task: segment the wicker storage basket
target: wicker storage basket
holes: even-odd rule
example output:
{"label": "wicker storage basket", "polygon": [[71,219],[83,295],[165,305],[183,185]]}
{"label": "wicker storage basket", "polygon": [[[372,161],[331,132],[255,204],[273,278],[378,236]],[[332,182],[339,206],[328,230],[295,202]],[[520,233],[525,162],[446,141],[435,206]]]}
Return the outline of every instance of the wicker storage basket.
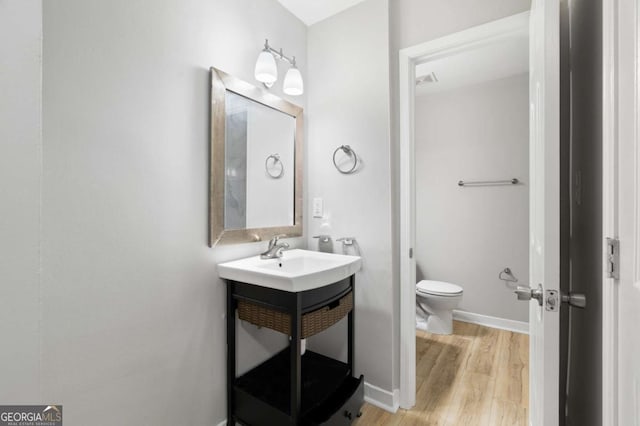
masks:
{"label": "wicker storage basket", "polygon": [[[302,324],[301,337],[306,338],[316,334],[328,328],[339,321],[353,309],[353,294],[350,292],[339,300],[314,311],[302,315]],[[240,319],[251,323],[255,325],[272,329],[291,336],[291,320],[289,314],[243,300],[238,300],[238,314]]]}

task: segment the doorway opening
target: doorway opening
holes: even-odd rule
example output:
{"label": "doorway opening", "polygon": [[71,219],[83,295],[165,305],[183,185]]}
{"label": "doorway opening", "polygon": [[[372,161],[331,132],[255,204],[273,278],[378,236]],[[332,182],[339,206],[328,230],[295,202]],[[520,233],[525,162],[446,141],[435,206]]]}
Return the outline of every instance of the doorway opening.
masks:
{"label": "doorway opening", "polygon": [[497,424],[505,420],[514,425],[528,425],[528,371],[529,365],[528,304],[516,300],[514,293],[518,285],[527,285],[529,274],[529,45],[527,20],[521,29],[480,45],[441,57],[429,59],[416,65],[416,86],[414,104],[415,220],[416,308],[416,404],[413,411],[423,410],[422,416],[435,424],[448,421],[454,424]]}
{"label": "doorway opening", "polygon": [[[400,89],[401,129],[405,132],[401,142],[401,252],[411,256],[401,256],[401,351],[400,406],[408,409],[416,404],[416,389],[420,393],[425,368],[442,372],[429,359],[428,347],[437,348],[437,342],[453,348],[456,342],[474,347],[487,357],[482,361],[472,349],[465,356],[485,368],[501,368],[493,363],[500,358],[498,341],[503,340],[523,356],[517,360],[521,373],[516,418],[527,424],[528,386],[527,382],[529,343],[527,335],[529,311],[527,304],[517,302],[513,292],[517,284],[528,285],[529,279],[529,41],[528,37],[529,13],[522,13],[401,51]],[[453,308],[453,340],[430,333],[428,321],[433,317],[420,318],[422,294],[416,295],[416,283],[428,283],[443,281],[462,287],[460,306]],[[496,389],[497,378],[485,374],[486,384]],[[477,334],[488,337],[471,340]],[[424,313],[434,312],[427,307]]]}

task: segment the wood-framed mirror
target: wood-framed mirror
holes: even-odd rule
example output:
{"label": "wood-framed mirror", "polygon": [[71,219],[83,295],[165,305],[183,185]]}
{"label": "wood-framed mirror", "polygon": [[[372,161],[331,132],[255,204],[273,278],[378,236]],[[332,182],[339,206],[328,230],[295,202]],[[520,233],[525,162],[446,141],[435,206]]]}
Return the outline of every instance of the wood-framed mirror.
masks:
{"label": "wood-framed mirror", "polygon": [[302,193],[303,161],[302,153],[303,127],[303,108],[213,67],[210,71],[211,75],[211,142],[209,238],[209,245],[251,242],[266,240],[278,235],[293,237],[302,235]]}

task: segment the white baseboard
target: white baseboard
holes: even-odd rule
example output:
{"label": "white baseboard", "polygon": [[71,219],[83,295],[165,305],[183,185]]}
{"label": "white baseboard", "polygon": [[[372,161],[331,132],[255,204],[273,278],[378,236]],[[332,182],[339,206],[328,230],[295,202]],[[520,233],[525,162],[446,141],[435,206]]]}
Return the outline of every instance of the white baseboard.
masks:
{"label": "white baseboard", "polygon": [[370,404],[395,414],[399,407],[399,389],[396,389],[392,392],[380,388],[369,383],[365,382],[364,385],[364,398],[366,402]]}
{"label": "white baseboard", "polygon": [[227,421],[226,419],[217,424],[217,426],[225,426],[227,425]]}
{"label": "white baseboard", "polygon": [[518,321],[490,316],[469,312],[458,310],[453,310],[453,317],[455,320],[496,328],[520,333],[529,334],[529,326],[528,322]]}

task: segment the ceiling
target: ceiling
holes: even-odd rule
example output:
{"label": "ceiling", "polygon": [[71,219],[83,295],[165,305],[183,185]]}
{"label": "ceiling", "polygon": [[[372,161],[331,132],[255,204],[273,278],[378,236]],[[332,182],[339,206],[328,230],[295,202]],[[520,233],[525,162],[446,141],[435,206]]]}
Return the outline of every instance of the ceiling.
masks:
{"label": "ceiling", "polygon": [[278,0],[282,5],[309,26],[315,23],[325,19],[357,4],[365,0]]}
{"label": "ceiling", "polygon": [[435,73],[438,81],[429,83],[418,84],[416,88],[416,96],[431,94],[461,87],[504,78],[528,72],[529,66],[528,28],[523,28],[512,36],[488,43],[470,50],[444,57],[434,59],[416,66],[416,75],[418,79],[431,73]]}

